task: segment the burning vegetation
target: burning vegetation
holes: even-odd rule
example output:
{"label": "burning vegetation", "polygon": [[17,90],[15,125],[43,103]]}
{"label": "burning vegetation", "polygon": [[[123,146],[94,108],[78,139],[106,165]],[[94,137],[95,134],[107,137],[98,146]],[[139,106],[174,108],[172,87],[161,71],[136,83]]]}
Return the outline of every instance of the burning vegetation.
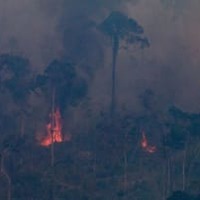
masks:
{"label": "burning vegetation", "polygon": [[[0,198],[8,200],[14,199],[27,200],[37,199],[44,200],[68,199],[77,200],[90,199],[94,200],[101,199],[115,199],[166,200],[170,194],[180,199],[180,193],[173,194],[173,190],[182,190],[181,196],[188,192],[193,193],[195,199],[200,190],[199,172],[200,164],[200,114],[192,114],[175,107],[163,109],[155,106],[155,102],[151,99],[157,99],[156,93],[148,91],[141,102],[141,113],[136,113],[125,108],[116,99],[118,90],[117,77],[117,66],[120,52],[124,44],[131,45],[136,44],[141,48],[148,47],[149,43],[146,37],[143,37],[143,27],[134,20],[119,12],[112,12],[101,24],[98,28],[105,34],[112,40],[111,46],[112,52],[112,72],[110,84],[110,104],[103,108],[93,105],[94,101],[87,92],[93,81],[92,73],[83,71],[79,68],[92,69],[87,67],[87,59],[79,60],[75,63],[70,62],[67,56],[61,59],[53,60],[40,75],[33,72],[27,59],[18,56],[8,55],[0,55]],[[42,123],[45,127],[44,136],[40,141],[38,146],[35,141],[36,126]],[[73,125],[73,141],[70,134],[66,135],[64,129],[67,114]],[[45,116],[38,119],[44,106],[51,111],[47,124],[45,124]],[[157,144],[152,145],[146,132],[152,132]],[[85,40],[81,38],[77,42],[81,48],[85,45]],[[89,22],[84,28],[94,28],[93,22]],[[145,127],[145,131],[140,132],[141,127]],[[154,157],[149,155],[159,151]],[[83,35],[88,35],[86,30]],[[77,117],[74,121],[73,116]]]}
{"label": "burning vegetation", "polygon": [[47,134],[44,139],[43,138],[40,144],[43,146],[47,146],[46,147],[56,142],[57,143],[63,142],[62,127],[62,121],[60,112],[59,108],[56,108],[55,112],[51,113],[50,116],[50,121],[46,126],[46,132]]}
{"label": "burning vegetation", "polygon": [[141,146],[146,152],[151,153],[155,153],[157,149],[156,146],[152,146],[147,143],[149,143],[147,139],[146,135],[144,131],[142,131],[142,135]]}

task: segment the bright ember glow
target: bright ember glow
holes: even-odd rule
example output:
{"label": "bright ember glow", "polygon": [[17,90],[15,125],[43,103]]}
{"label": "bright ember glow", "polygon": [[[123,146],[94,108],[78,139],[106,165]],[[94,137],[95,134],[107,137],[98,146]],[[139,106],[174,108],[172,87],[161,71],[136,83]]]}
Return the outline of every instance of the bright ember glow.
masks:
{"label": "bright ember glow", "polygon": [[50,122],[46,125],[47,135],[41,142],[40,144],[43,146],[47,146],[51,145],[51,144],[56,142],[58,143],[63,142],[62,131],[62,124],[61,120],[62,121],[60,112],[59,108],[56,108],[55,112],[54,113],[50,115]]}
{"label": "bright ember glow", "polygon": [[150,146],[148,143],[148,141],[146,135],[144,131],[142,131],[142,135],[141,146],[146,152],[150,153],[154,153],[156,150],[156,146]]}

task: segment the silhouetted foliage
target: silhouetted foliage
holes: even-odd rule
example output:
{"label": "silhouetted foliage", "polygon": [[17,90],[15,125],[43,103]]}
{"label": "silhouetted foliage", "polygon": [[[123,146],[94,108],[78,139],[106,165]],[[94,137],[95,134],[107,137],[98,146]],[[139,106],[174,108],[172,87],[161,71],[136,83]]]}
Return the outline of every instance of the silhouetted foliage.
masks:
{"label": "silhouetted foliage", "polygon": [[99,29],[106,35],[111,39],[112,43],[112,83],[111,98],[111,102],[110,107],[111,117],[113,117],[115,110],[116,104],[115,106],[116,84],[116,70],[117,58],[120,46],[120,41],[122,40],[126,42],[126,45],[133,44],[139,44],[141,48],[148,47],[149,45],[149,41],[145,38],[140,36],[144,31],[141,25],[138,24],[136,20],[133,19],[118,11],[114,11],[99,25]]}
{"label": "silhouetted foliage", "polygon": [[31,84],[30,69],[30,65],[28,60],[22,57],[6,54],[4,54],[0,56],[0,68],[1,78],[0,76],[1,87],[8,90],[11,94],[15,103],[19,104],[22,107],[25,103],[31,91]]}
{"label": "silhouetted foliage", "polygon": [[37,76],[35,84],[35,88],[41,88],[42,92],[45,94],[47,99],[49,99],[51,95],[53,87],[55,90],[55,102],[56,106],[59,106],[64,111],[67,105],[71,105],[76,104],[76,102],[86,94],[87,90],[87,85],[85,81],[80,77],[78,76],[75,68],[73,64],[69,62],[60,61],[58,60],[53,60],[47,67],[44,72],[44,74],[40,75]]}
{"label": "silhouetted foliage", "polygon": [[166,199],[169,200],[198,200],[198,199],[191,195],[185,192],[179,191],[174,192],[169,198]]}

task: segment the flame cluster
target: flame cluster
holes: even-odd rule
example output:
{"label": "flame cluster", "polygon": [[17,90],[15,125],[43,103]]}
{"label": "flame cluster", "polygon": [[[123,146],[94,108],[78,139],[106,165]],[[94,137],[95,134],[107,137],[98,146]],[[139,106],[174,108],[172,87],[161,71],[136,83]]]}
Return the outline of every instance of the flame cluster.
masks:
{"label": "flame cluster", "polygon": [[156,151],[156,146],[152,146],[148,144],[148,141],[146,135],[144,131],[142,131],[142,135],[141,146],[146,152],[151,153],[155,153]]}
{"label": "flame cluster", "polygon": [[40,144],[43,146],[47,146],[51,145],[51,144],[56,142],[58,143],[63,142],[62,129],[62,120],[59,108],[56,108],[55,112],[51,114],[50,115],[50,122],[46,125],[46,129],[47,135],[41,142]]}

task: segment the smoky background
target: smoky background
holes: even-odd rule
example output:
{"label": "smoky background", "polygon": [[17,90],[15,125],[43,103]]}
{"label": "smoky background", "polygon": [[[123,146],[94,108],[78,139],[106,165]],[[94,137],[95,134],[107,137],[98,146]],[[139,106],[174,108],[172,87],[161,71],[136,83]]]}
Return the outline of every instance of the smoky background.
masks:
{"label": "smoky background", "polygon": [[122,48],[119,56],[117,70],[117,98],[118,103],[131,110],[140,111],[141,104],[139,96],[147,89],[153,89],[161,107],[165,107],[171,104],[176,104],[184,109],[188,111],[198,112],[200,96],[199,89],[199,44],[200,40],[199,15],[198,8],[200,3],[196,0],[189,1],[169,0],[154,0],[150,2],[146,0],[112,1],[93,1],[87,0],[83,2],[79,0],[75,1],[52,0],[48,1],[44,0],[40,1],[36,0],[29,1],[23,0],[16,1],[12,0],[1,0],[0,5],[0,53],[7,53],[18,54],[30,59],[32,67],[35,71],[41,71],[52,59],[66,57],[76,62],[79,69],[90,75],[89,89],[90,91],[89,96],[95,108],[106,107],[109,101],[110,88],[111,54],[111,47],[106,39],[99,32],[96,27],[108,14],[111,10],[120,10],[137,20],[144,27],[145,33],[150,42],[150,47],[144,50],[135,47],[131,47],[126,50]]}

